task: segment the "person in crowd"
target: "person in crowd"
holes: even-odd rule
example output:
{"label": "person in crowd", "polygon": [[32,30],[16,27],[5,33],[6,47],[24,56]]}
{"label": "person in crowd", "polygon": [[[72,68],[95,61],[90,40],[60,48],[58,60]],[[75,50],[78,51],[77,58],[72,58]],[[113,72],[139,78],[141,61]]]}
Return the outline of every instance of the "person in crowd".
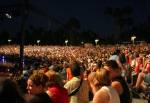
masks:
{"label": "person in crowd", "polygon": [[60,74],[57,74],[59,73],[52,70],[48,70],[50,71],[46,72],[46,74],[49,79],[48,83],[47,84],[48,90],[46,91],[48,95],[49,95],[52,100],[53,103],[69,103],[69,100],[67,88],[66,90],[63,86],[63,82],[61,77]]}
{"label": "person in crowd", "polygon": [[[93,76],[94,75],[90,75],[95,73],[96,72],[92,72],[89,70],[85,70],[83,74],[83,78],[86,82],[87,80],[89,84],[89,80],[92,80]],[[91,86],[90,88],[90,83],[89,86],[89,101],[93,100],[93,94]]]}
{"label": "person in crowd", "polygon": [[71,70],[69,66],[69,63],[65,61],[64,61],[62,65],[63,67],[61,72],[60,73],[63,79],[64,84],[69,80],[72,78]]}
{"label": "person in crowd", "polygon": [[141,72],[144,67],[143,62],[143,57],[138,57],[137,59],[137,63],[134,69],[134,71],[135,71],[137,75]]}
{"label": "person in crowd", "polygon": [[67,79],[66,68],[70,67],[69,66],[68,62],[64,61],[62,63],[62,70],[60,72],[61,75],[63,80],[64,80],[64,83]]}
{"label": "person in crowd", "polygon": [[19,87],[17,86],[16,82],[10,79],[11,78],[4,77],[0,77],[0,101],[4,103],[25,103],[24,99],[23,98],[23,97],[19,91]]}
{"label": "person in crowd", "polygon": [[53,65],[49,66],[49,70],[51,70],[59,73],[60,71],[60,66],[55,64],[51,64]]}
{"label": "person in crowd", "polygon": [[83,72],[83,76],[84,80],[88,80],[88,77],[91,72],[91,71],[87,69]]}
{"label": "person in crowd", "polygon": [[104,68],[110,72],[110,75],[109,76],[112,81],[111,86],[115,88],[119,94],[120,99],[121,103],[131,103],[132,99],[131,97],[129,88],[126,82],[122,76],[121,75],[121,68],[120,68],[115,60],[109,60],[105,63]]}
{"label": "person in crowd", "polygon": [[91,71],[94,72],[95,72],[101,68],[102,66],[102,61],[99,61],[94,63]]}
{"label": "person in crowd", "polygon": [[143,71],[139,73],[136,83],[135,88],[137,89],[141,89],[139,88],[144,89],[146,89],[150,84],[150,60],[149,57],[145,63],[145,65]]}
{"label": "person in crowd", "polygon": [[50,100],[49,99],[45,93],[38,93],[40,94],[33,95],[30,97],[26,103],[54,103]]}
{"label": "person in crowd", "polygon": [[92,90],[93,95],[95,95],[95,93],[100,89],[98,88],[100,87],[94,86],[94,81],[96,77],[96,72],[92,72],[88,75],[88,79],[90,86],[91,91]]}
{"label": "person in crowd", "polygon": [[134,86],[135,85],[137,80],[138,74],[135,70],[135,68],[137,68],[138,63],[139,53],[135,52],[133,54],[132,52],[130,67],[131,65],[132,71],[132,86]]}
{"label": "person in crowd", "polygon": [[117,62],[119,67],[121,68],[122,76],[125,77],[126,71],[126,69],[123,64],[122,61],[121,57],[122,53],[120,49],[116,49],[112,55],[110,56],[109,60],[115,60]]}
{"label": "person in crowd", "polygon": [[109,60],[115,60],[118,64],[121,68],[122,63],[121,62],[120,55],[121,57],[121,51],[118,49],[116,49],[110,57]]}
{"label": "person in crowd", "polygon": [[27,87],[28,95],[25,96],[26,101],[29,102],[31,101],[29,100],[33,100],[31,99],[35,96],[39,98],[40,98],[41,101],[43,101],[43,103],[46,101],[48,101],[45,103],[52,103],[51,99],[46,92],[47,87],[46,89],[46,84],[48,81],[48,77],[42,72],[36,71],[28,78],[27,83]]}
{"label": "person in crowd", "polygon": [[89,78],[90,85],[93,91],[94,96],[93,101],[92,103],[120,103],[119,95],[115,89],[111,86],[111,81],[108,75],[109,75],[109,72],[108,71],[104,69],[100,69],[100,70],[91,75]]}
{"label": "person in crowd", "polygon": [[68,103],[88,103],[89,101],[89,87],[88,82],[81,77],[81,69],[80,65],[76,62],[72,64],[71,65],[71,72],[73,76],[73,78],[67,82],[64,86],[67,90],[70,98],[70,102]]}

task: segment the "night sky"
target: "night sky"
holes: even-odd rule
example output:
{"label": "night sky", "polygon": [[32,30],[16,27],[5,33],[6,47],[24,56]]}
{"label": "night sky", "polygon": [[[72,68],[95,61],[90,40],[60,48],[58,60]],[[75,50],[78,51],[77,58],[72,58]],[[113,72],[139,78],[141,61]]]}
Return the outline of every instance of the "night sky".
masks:
{"label": "night sky", "polygon": [[[136,22],[144,22],[145,18],[150,10],[150,5],[149,7],[150,1],[150,0],[30,0],[30,3],[37,8],[62,22],[66,22],[70,17],[75,17],[79,20],[81,24],[82,30],[89,29],[90,29],[103,35],[104,35],[108,34],[112,32],[114,28],[114,24],[111,17],[104,14],[106,7],[118,7],[129,6],[133,7],[134,12],[133,17],[136,18]],[[44,17],[40,16],[36,14],[31,14],[28,21],[28,24],[33,24],[37,26],[42,26],[46,28],[48,28],[48,19]],[[1,29],[3,28],[7,29],[6,28],[12,31],[14,31],[19,28],[19,22],[20,24],[19,16],[18,18],[14,20],[14,19],[10,21],[11,20],[4,22],[0,22],[0,25]],[[0,2],[0,6],[3,6],[11,4],[16,4],[14,3],[20,0],[1,0]]]}

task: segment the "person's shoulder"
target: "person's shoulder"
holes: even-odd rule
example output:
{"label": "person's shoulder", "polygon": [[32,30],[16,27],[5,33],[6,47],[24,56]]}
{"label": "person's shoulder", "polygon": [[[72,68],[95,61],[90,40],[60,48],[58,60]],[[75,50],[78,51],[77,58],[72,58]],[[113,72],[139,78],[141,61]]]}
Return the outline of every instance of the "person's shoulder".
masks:
{"label": "person's shoulder", "polygon": [[123,90],[122,84],[118,81],[113,81],[111,84],[112,87],[116,89],[119,94],[122,94]]}
{"label": "person's shoulder", "polygon": [[74,85],[80,83],[81,79],[77,77],[73,77],[71,80],[67,81],[66,85],[67,84],[71,84],[69,85],[73,84]]}
{"label": "person's shoulder", "polygon": [[46,98],[49,97],[47,93],[45,91],[44,93],[40,93],[34,96]]}
{"label": "person's shoulder", "polygon": [[107,103],[108,100],[109,102],[110,98],[108,92],[102,89],[98,90],[94,96],[93,101],[93,103],[99,103],[97,102],[103,103]]}
{"label": "person's shoulder", "polygon": [[29,103],[38,103],[36,102],[41,103],[52,103],[52,101],[49,95],[45,92],[43,93],[41,93],[33,96],[33,99],[32,97]]}
{"label": "person's shoulder", "polygon": [[106,90],[101,88],[101,89],[97,91],[95,95],[102,96],[107,96],[108,94]]}
{"label": "person's shoulder", "polygon": [[69,88],[72,84],[73,86],[73,82],[72,79],[68,81],[64,84],[64,88]]}
{"label": "person's shoulder", "polygon": [[111,84],[112,87],[117,86],[121,86],[121,83],[118,81],[113,81]]}

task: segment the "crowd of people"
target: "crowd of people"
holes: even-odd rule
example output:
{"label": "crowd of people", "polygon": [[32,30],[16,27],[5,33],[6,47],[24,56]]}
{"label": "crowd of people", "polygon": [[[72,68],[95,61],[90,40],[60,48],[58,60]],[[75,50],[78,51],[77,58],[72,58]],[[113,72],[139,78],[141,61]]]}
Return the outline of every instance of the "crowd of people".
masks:
{"label": "crowd of people", "polygon": [[[124,45],[120,44],[114,45],[101,45],[93,46],[88,44],[83,46],[45,46],[29,45],[24,47],[24,70],[15,78],[13,74],[8,76],[2,75],[0,82],[0,87],[7,87],[11,86],[11,92],[15,93],[13,96],[13,103],[75,103],[89,103],[90,100],[94,103],[132,103],[131,88],[135,93],[139,94],[141,90],[148,90],[150,83],[150,44],[138,44],[134,45],[132,44]],[[19,55],[19,45],[5,45],[0,47],[0,53],[2,56],[7,55],[13,56]],[[1,88],[0,93],[0,99],[5,96],[9,96],[12,94],[8,94],[6,88]],[[9,100],[3,100],[8,103]],[[12,67],[14,70],[14,64],[9,69]],[[3,64],[8,61],[6,61],[0,64]],[[7,72],[11,72],[8,69]]]}

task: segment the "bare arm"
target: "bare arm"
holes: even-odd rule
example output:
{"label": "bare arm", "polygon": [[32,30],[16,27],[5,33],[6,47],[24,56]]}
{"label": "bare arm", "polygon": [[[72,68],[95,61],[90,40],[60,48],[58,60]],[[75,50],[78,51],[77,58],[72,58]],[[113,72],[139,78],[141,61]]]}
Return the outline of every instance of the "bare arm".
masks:
{"label": "bare arm", "polygon": [[119,95],[121,95],[123,92],[123,88],[121,84],[119,83],[121,82],[115,81],[114,82],[113,81],[111,85],[114,89],[115,88]]}

